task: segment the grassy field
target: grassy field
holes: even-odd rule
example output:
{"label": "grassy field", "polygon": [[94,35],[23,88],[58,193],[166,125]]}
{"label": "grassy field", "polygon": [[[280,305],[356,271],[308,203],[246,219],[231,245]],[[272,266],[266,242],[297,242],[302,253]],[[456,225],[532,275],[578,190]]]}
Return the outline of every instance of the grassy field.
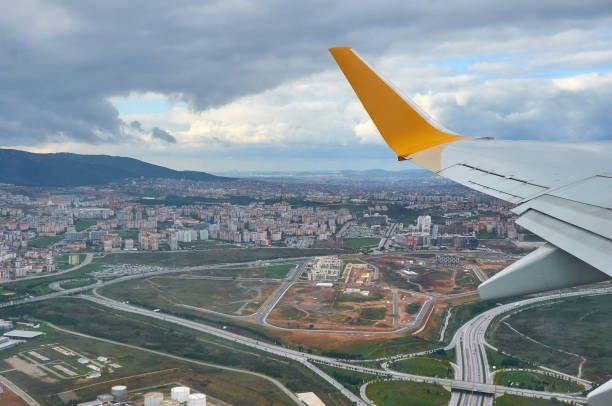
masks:
{"label": "grassy field", "polygon": [[96,225],[98,220],[94,219],[78,219],[76,223],[75,224],[75,229],[78,233],[79,232],[83,231],[94,225]]}
{"label": "grassy field", "polygon": [[267,266],[253,267],[237,266],[230,268],[207,269],[192,271],[184,275],[220,276],[225,277],[267,278],[280,279],[285,278],[290,270],[295,267],[296,263],[289,263],[287,264],[276,264]]}
{"label": "grassy field", "polygon": [[378,307],[376,308],[372,307],[367,307],[369,308],[364,308],[360,310],[359,315],[359,317],[364,319],[371,320],[382,320],[385,318],[386,314],[386,308],[384,307]]}
{"label": "grassy field", "polygon": [[79,279],[71,280],[71,281],[63,283],[61,283],[61,287],[65,289],[71,289],[75,288],[89,285],[95,283],[95,279],[91,278],[81,278]]}
{"label": "grassy field", "polygon": [[[30,350],[49,359],[45,363],[46,370],[41,370],[42,376],[28,375],[26,368],[5,373],[7,377],[36,398],[42,404],[53,406],[66,404],[67,396],[76,401],[94,400],[98,394],[110,392],[111,386],[119,383],[126,385],[131,392],[143,388],[162,386],[171,383],[182,383],[212,396],[237,405],[283,405],[291,401],[270,382],[264,379],[241,373],[201,366],[111,344],[69,334],[48,328],[44,337],[29,342],[2,352],[0,356],[0,363],[3,369],[12,367],[6,360],[14,360],[16,355],[23,360],[22,354],[31,359]],[[67,350],[93,360],[100,356],[106,357],[114,364],[120,365],[120,368],[104,366],[101,378],[83,379],[90,370],[76,362],[78,355],[67,356],[52,349],[57,343]],[[63,373],[53,374],[59,365],[78,375],[72,377]],[[64,400],[57,394],[64,393]]]}
{"label": "grassy field", "polygon": [[609,344],[612,340],[612,326],[609,321],[612,313],[612,302],[609,295],[568,299],[563,301],[534,308],[515,314],[504,321],[521,333],[544,345],[537,345],[514,332],[506,323],[497,323],[489,333],[490,342],[497,347],[520,358],[576,375],[581,356],[587,358],[583,368],[584,378],[601,383],[612,378],[612,348]]}
{"label": "grassy field", "polygon": [[476,233],[476,238],[479,239],[503,239],[503,237],[500,237],[497,233],[493,232],[481,231]]}
{"label": "grassy field", "polygon": [[383,382],[376,382],[368,385],[366,389],[366,393],[369,399],[373,401],[379,406],[428,406],[447,405],[450,399],[450,393],[441,386],[431,384],[410,382],[406,381],[387,381]]}
{"label": "grassy field", "polygon": [[183,278],[174,276],[157,276],[144,279],[131,280],[101,288],[100,293],[117,300],[128,300],[142,304],[147,307],[173,310],[179,304],[184,304],[228,314],[251,314],[255,312],[265,299],[278,284],[272,283],[264,283],[248,281],[216,280]]}
{"label": "grassy field", "polygon": [[281,279],[286,278],[290,270],[297,265],[293,263],[294,264],[282,264],[266,266],[261,267],[257,268],[259,270],[263,272],[263,276],[267,278],[276,278]]}
{"label": "grassy field", "polygon": [[63,236],[38,236],[40,237],[33,238],[27,241],[28,247],[39,248],[47,248],[53,244],[63,239]]}
{"label": "grassy field", "polygon": [[422,304],[414,302],[416,303],[410,303],[405,306],[405,312],[410,314],[414,314],[418,313],[421,308],[421,305]]}
{"label": "grassy field", "polygon": [[129,239],[138,240],[139,232],[138,230],[120,230],[122,231],[118,231],[119,236],[124,239]]}
{"label": "grassy field", "polygon": [[448,378],[453,378],[454,374],[453,370],[448,361],[444,361],[425,357],[416,357],[398,361],[391,364],[390,368],[397,371],[407,373],[425,376]]}
{"label": "grassy field", "polygon": [[497,373],[494,378],[494,384],[499,385],[517,387],[527,389],[542,391],[562,393],[569,393],[580,392],[584,390],[584,386],[573,382],[542,374],[533,372],[513,371],[503,371]]}
{"label": "grassy field", "polygon": [[568,404],[557,400],[536,399],[527,397],[516,396],[512,395],[504,395],[495,399],[493,405],[496,406],[565,406]]}
{"label": "grassy field", "polygon": [[348,250],[355,251],[360,251],[366,248],[372,248],[377,247],[380,241],[380,238],[368,237],[363,237],[361,238],[347,238],[343,239],[343,247]]}
{"label": "grassy field", "polygon": [[[51,322],[61,327],[100,337],[202,361],[239,368],[261,373],[276,378],[294,392],[314,391],[328,405],[349,405],[348,401],[328,384],[302,365],[291,361],[264,353],[179,326],[141,316],[111,310],[80,299],[55,299],[6,309],[3,313],[3,318],[21,316],[28,320],[37,319]],[[160,365],[158,356],[155,364]]]}
{"label": "grassy field", "polygon": [[[69,258],[69,254],[64,254],[55,258],[55,262],[57,269],[62,270],[66,270],[73,267],[74,265],[69,264],[68,260]],[[78,254],[79,256],[79,264],[83,262],[86,258],[86,254]]]}
{"label": "grassy field", "polygon": [[537,366],[521,360],[515,357],[509,356],[502,353],[498,351],[495,351],[487,346],[485,346],[488,361],[490,366],[492,370],[497,370],[505,368],[533,368]]}
{"label": "grassy field", "polygon": [[53,282],[63,280],[78,278],[82,277],[90,273],[100,269],[100,265],[96,264],[89,264],[71,272],[67,272],[63,274],[39,278],[17,281],[0,285],[0,302],[23,298],[28,295],[35,296],[40,296],[52,292],[48,285]]}
{"label": "grassy field", "polygon": [[235,248],[231,249],[212,249],[199,251],[159,252],[117,253],[108,254],[99,260],[100,263],[107,264],[130,264],[155,265],[169,267],[179,267],[241,262],[245,262],[257,260],[266,260],[280,258],[287,258],[308,256],[329,255],[342,253],[342,250],[332,249],[305,249],[283,248],[262,248],[246,249]]}

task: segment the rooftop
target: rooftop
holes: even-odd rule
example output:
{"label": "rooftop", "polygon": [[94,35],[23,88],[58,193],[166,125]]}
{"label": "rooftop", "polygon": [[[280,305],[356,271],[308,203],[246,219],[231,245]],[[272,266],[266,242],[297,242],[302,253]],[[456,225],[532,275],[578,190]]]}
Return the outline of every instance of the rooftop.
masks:
{"label": "rooftop", "polygon": [[4,336],[12,338],[30,339],[33,338],[37,337],[43,334],[42,332],[33,331],[21,330],[13,330],[8,332],[4,333]]}

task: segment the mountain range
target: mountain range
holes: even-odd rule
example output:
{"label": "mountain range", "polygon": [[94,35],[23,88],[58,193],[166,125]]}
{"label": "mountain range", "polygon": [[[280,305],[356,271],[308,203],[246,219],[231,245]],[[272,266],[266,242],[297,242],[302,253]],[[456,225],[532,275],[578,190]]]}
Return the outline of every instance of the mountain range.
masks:
{"label": "mountain range", "polygon": [[32,153],[24,151],[11,149],[0,149],[0,183],[7,183],[22,186],[66,187],[106,184],[128,178],[158,178],[185,179],[197,181],[227,181],[233,179],[213,175],[205,172],[193,171],[178,171],[126,157],[102,155],[84,155],[69,153]]}

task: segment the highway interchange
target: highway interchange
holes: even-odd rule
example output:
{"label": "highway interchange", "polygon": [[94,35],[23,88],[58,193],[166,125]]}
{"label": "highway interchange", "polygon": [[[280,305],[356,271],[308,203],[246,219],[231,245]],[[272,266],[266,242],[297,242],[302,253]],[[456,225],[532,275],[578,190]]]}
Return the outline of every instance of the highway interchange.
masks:
{"label": "highway interchange", "polygon": [[[532,297],[515,302],[498,306],[476,316],[458,329],[446,349],[455,349],[457,356],[455,368],[455,379],[446,379],[420,376],[393,371],[387,367],[388,362],[420,354],[404,354],[376,361],[383,362],[383,369],[368,368],[343,360],[304,353],[236,334],[231,332],[179,317],[117,301],[101,296],[94,291],[94,295],[84,295],[80,293],[108,284],[163,273],[186,272],[182,269],[125,276],[108,282],[55,292],[47,295],[1,304],[2,307],[43,300],[71,294],[106,307],[153,318],[185,327],[272,354],[290,359],[303,364],[336,388],[355,404],[360,405],[373,404],[365,397],[365,385],[362,389],[362,399],[351,392],[316,366],[316,364],[325,364],[344,369],[366,373],[385,378],[438,384],[452,389],[450,406],[493,406],[493,394],[510,394],[541,398],[552,398],[579,403],[586,403],[586,398],[579,395],[536,391],[493,385],[493,376],[489,370],[485,349],[486,343],[485,334],[491,322],[500,315],[548,301],[577,296],[588,296],[608,294],[612,293],[612,287],[586,288],[578,290]],[[268,311],[263,314],[256,314],[265,324],[265,317],[299,275],[298,269],[294,269],[278,290],[266,302]],[[200,269],[209,267],[196,267]]]}

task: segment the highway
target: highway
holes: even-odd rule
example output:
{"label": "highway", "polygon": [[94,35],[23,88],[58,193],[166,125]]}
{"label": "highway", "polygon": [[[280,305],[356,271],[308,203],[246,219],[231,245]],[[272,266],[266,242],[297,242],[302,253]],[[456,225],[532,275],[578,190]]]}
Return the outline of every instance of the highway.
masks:
{"label": "highway", "polygon": [[[486,384],[492,384],[492,375],[489,370],[485,347],[486,343],[485,334],[492,320],[503,313],[511,312],[525,306],[547,301],[570,297],[608,294],[612,293],[612,287],[606,288],[596,288],[577,291],[539,296],[499,306],[478,315],[458,329],[451,342],[445,349],[457,348],[457,363],[461,376],[456,377],[468,382]],[[493,399],[489,396],[485,396],[478,394],[464,394],[461,401],[460,405],[465,406],[479,405],[492,406]],[[530,392],[526,392],[525,396],[529,396]]]}

